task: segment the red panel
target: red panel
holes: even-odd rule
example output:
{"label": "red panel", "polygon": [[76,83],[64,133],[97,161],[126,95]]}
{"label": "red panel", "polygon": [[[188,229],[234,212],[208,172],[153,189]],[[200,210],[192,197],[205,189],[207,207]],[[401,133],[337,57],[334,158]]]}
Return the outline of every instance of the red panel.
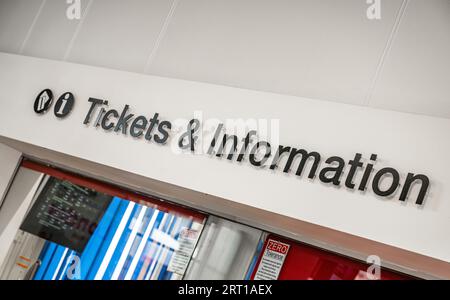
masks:
{"label": "red panel", "polygon": [[62,180],[66,180],[78,185],[82,186],[113,196],[139,203],[145,202],[158,208],[158,209],[166,212],[177,213],[184,216],[191,217],[200,222],[202,222],[207,217],[204,214],[156,199],[141,195],[133,192],[127,191],[116,186],[93,179],[74,174],[70,172],[50,167],[37,163],[28,160],[24,160],[21,166],[30,169],[43,173],[44,173]]}
{"label": "red panel", "polygon": [[[279,275],[279,280],[355,280],[359,273],[366,271],[369,265],[355,260],[326,251],[307,245],[295,242],[282,238],[270,234],[267,238],[263,249],[266,249],[267,241],[271,239],[289,244],[290,247]],[[393,272],[382,268],[381,273],[381,280],[392,280],[415,279],[406,275]],[[253,272],[252,279],[253,279],[258,268],[258,266],[265,251],[261,251],[258,263]]]}

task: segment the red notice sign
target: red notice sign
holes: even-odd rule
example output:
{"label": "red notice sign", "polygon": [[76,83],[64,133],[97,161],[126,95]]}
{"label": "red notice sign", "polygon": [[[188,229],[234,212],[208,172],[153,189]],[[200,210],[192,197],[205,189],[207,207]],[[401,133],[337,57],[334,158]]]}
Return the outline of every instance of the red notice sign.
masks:
{"label": "red notice sign", "polygon": [[279,274],[282,267],[285,259],[291,245],[284,243],[275,240],[269,239],[260,262],[256,273],[254,277],[255,280],[274,280],[278,279]]}

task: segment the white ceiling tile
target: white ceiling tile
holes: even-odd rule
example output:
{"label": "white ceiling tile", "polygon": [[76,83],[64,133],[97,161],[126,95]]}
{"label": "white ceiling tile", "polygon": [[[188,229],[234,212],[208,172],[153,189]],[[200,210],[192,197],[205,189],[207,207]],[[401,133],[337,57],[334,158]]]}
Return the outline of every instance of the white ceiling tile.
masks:
{"label": "white ceiling tile", "polygon": [[149,73],[166,76],[300,96],[358,104],[363,104],[396,16],[402,1],[384,1],[382,5],[382,20],[367,20],[366,14],[367,6],[366,1],[356,0],[341,1],[329,0],[276,1],[258,0],[191,0],[180,2],[150,69]]}
{"label": "white ceiling tile", "polygon": [[148,57],[154,45],[163,23],[170,10],[172,1],[164,0],[154,0],[150,1],[144,0],[95,0],[91,6],[68,57],[69,61],[130,71],[143,72]]}
{"label": "white ceiling tile", "polygon": [[[158,75],[300,96],[357,104],[364,104],[378,64],[391,32],[402,0],[382,1],[382,20],[370,21],[365,17],[366,1],[354,0],[341,1],[327,0],[270,1],[266,0],[175,0],[178,4],[172,19],[150,66],[149,73]],[[389,50],[370,99],[370,106],[381,108],[450,118],[450,58],[450,0],[409,0],[405,15]],[[120,0],[94,0],[70,52],[69,61],[138,72],[143,71],[173,2],[164,0],[134,0],[125,2]],[[80,21],[66,19],[67,2],[59,0],[34,1],[20,0],[0,0],[0,51],[17,53],[24,44],[23,54],[61,60]],[[83,12],[90,0],[82,0]],[[39,8],[44,2],[38,18],[32,27]]]}
{"label": "white ceiling tile", "polygon": [[30,29],[34,19],[41,5],[42,1],[16,0],[0,0],[0,51],[5,52],[18,53],[22,45],[22,44]]}
{"label": "white ceiling tile", "polygon": [[[63,59],[66,50],[73,36],[77,26],[80,22],[80,20],[71,20],[67,17],[66,12],[69,6],[66,1],[56,0],[47,0],[31,33],[30,37],[25,46],[23,54],[33,56],[58,60]],[[85,11],[88,1],[80,1],[82,16]]]}
{"label": "white ceiling tile", "polygon": [[387,58],[371,100],[371,106],[388,109],[445,117],[450,118],[450,0],[434,0],[430,1],[416,0],[410,0],[406,9],[404,19],[402,20],[391,50]]}

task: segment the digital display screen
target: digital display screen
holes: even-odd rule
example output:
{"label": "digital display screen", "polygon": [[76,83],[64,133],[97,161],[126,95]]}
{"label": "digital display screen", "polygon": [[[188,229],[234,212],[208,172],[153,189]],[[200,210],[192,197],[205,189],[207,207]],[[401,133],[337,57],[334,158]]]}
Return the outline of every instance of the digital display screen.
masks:
{"label": "digital display screen", "polygon": [[112,199],[112,196],[97,192],[97,191],[76,185],[70,182],[51,177],[50,178],[36,200],[26,217],[20,228],[22,230],[71,249],[81,254],[85,247]]}

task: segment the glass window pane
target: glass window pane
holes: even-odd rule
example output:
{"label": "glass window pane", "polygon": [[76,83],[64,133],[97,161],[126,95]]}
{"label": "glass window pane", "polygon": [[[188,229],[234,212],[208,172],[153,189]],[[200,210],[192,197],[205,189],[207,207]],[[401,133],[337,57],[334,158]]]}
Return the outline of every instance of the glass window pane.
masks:
{"label": "glass window pane", "polygon": [[246,278],[247,273],[253,262],[253,259],[260,243],[262,232],[263,231],[213,216],[210,216],[205,226],[203,233],[185,276],[185,279],[215,279],[220,280],[224,279],[237,280]]}
{"label": "glass window pane", "polygon": [[[76,184],[72,182],[47,175],[39,178],[40,182],[35,191],[28,192],[34,194],[32,202],[10,249],[0,274],[2,279],[25,279],[48,280],[83,279],[130,279],[139,280],[182,279],[203,227],[205,217],[194,211],[189,215],[189,210],[171,205],[160,204],[155,199],[151,202],[138,195],[131,201]],[[20,181],[12,184],[21,185]]]}

